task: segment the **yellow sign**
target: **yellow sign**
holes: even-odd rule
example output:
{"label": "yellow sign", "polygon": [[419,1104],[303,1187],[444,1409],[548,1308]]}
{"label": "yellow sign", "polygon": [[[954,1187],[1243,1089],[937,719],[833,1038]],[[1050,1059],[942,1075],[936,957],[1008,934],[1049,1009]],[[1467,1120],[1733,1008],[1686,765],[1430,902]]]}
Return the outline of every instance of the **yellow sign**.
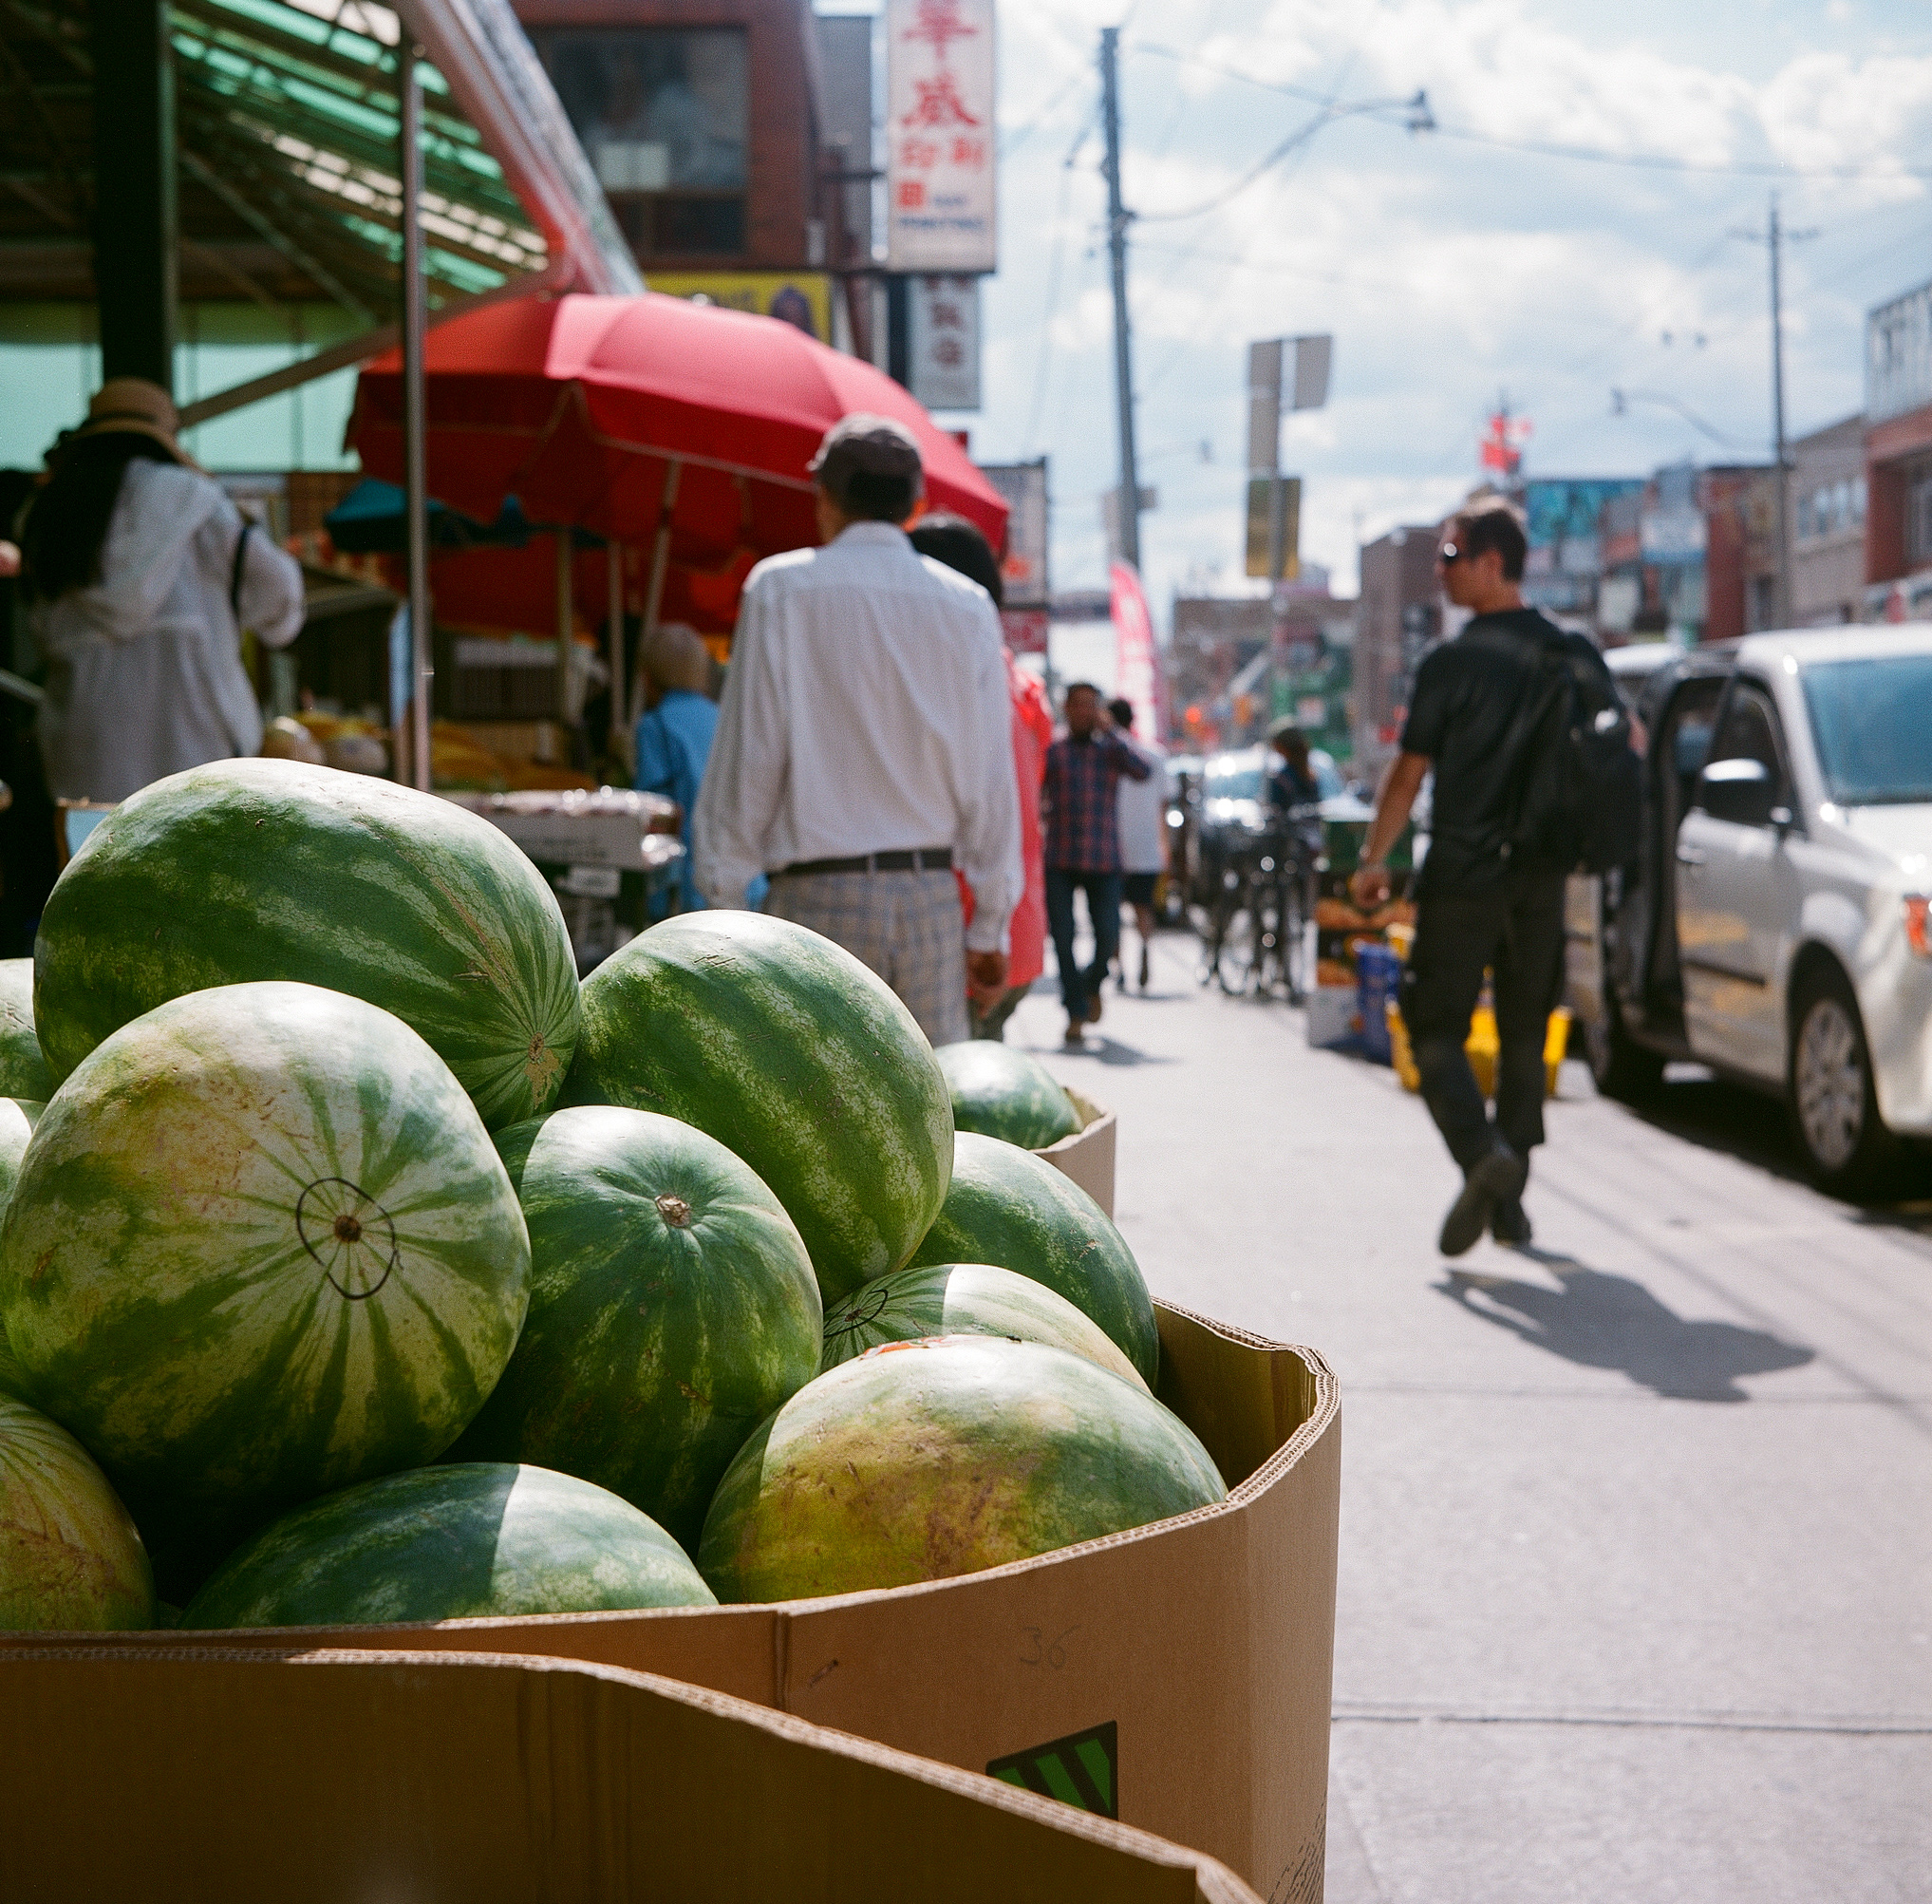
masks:
{"label": "yellow sign", "polygon": [[648,272],[647,284],[651,291],[685,298],[701,297],[731,309],[778,317],[790,321],[822,342],[831,343],[831,283],[825,273],[699,273]]}

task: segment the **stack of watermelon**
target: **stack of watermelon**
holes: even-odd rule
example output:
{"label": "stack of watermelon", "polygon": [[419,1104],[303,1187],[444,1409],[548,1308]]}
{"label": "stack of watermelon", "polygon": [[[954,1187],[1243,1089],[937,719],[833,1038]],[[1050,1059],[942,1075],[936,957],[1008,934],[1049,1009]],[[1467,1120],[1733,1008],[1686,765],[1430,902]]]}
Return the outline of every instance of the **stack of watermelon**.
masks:
{"label": "stack of watermelon", "polygon": [[[1084,1193],[1029,1153],[1058,1115],[1049,1089],[936,1058],[898,999],[847,952],[797,926],[740,912],[685,914],[637,938],[579,986],[555,895],[503,834],[457,806],[364,777],[278,761],[234,761],[158,782],[103,820],[65,872],[46,909],[34,958],[0,970],[0,1626],[81,1629],[331,1624],[774,1599],[947,1577],[1191,1510],[1226,1494],[1201,1443],[1152,1394],[1158,1350],[1147,1288],[1119,1233]],[[954,1135],[961,1090],[977,1093],[985,1129]]]}

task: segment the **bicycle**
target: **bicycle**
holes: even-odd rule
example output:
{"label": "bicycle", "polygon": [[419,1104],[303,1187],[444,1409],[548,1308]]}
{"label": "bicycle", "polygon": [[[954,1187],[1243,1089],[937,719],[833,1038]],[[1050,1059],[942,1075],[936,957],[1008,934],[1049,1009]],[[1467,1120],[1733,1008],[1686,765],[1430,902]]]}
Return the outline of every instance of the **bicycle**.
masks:
{"label": "bicycle", "polygon": [[1246,953],[1242,989],[1263,997],[1282,991],[1290,1004],[1301,1004],[1310,988],[1312,973],[1308,926],[1313,916],[1311,890],[1317,859],[1294,820],[1299,817],[1291,812],[1285,824],[1273,827],[1259,840],[1247,871],[1244,897]]}

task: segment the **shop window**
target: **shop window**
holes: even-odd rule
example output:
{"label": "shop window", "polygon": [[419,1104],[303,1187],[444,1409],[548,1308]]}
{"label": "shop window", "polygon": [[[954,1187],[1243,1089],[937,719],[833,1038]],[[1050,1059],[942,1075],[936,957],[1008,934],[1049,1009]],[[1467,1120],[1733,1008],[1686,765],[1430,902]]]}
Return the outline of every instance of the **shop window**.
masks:
{"label": "shop window", "polygon": [[1907,493],[1906,533],[1908,558],[1916,565],[1932,559],[1932,475],[1921,475],[1910,486]]}
{"label": "shop window", "polygon": [[639,256],[691,254],[736,255],[744,252],[748,104],[746,35],[741,28],[708,28],[539,29],[531,35],[620,225]]}

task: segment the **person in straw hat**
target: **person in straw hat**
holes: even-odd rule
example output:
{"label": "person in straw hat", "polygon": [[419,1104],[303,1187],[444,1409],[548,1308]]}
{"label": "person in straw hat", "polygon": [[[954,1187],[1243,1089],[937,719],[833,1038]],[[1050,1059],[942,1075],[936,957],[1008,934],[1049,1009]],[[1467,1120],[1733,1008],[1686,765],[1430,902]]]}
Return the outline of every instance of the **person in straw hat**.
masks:
{"label": "person in straw hat", "polygon": [[667,623],[651,632],[639,652],[650,702],[636,726],[634,787],[676,801],[683,813],[682,831],[686,856],[681,870],[681,910],[702,909],[705,903],[696,882],[691,856],[692,816],[703,780],[718,720],[718,707],[708,693],[712,659],[701,636],[685,623]]}
{"label": "person in straw hat", "polygon": [[244,626],[268,647],[284,647],[300,632],[304,612],[300,566],[243,517],[217,482],[197,467],[178,446],[178,414],[164,389],[141,378],[114,378],[94,396],[85,421],[49,452],[48,477],[28,509],[21,542],[26,625],[48,670],[36,733],[50,792],[56,797],[117,802],[157,779],[215,760],[258,752],[262,716],[238,650]]}

